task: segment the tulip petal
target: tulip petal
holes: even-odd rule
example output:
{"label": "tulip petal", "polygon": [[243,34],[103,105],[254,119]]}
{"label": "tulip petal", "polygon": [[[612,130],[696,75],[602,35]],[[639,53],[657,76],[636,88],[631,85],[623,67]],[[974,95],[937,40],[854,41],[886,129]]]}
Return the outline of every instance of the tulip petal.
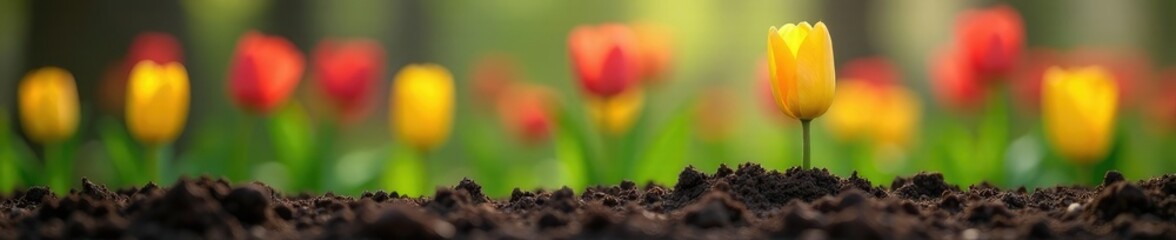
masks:
{"label": "tulip petal", "polygon": [[[778,105],[786,115],[793,118],[797,118],[790,106],[794,106],[789,101],[795,93],[796,87],[794,83],[796,70],[796,61],[792,54],[788,51],[789,47],[780,33],[783,29],[778,31],[774,26],[769,29],[768,38],[768,54],[769,68],[771,79],[771,89]],[[791,24],[784,26],[784,29],[796,28]]]}
{"label": "tulip petal", "polygon": [[[802,43],[796,58],[797,67],[796,76],[797,82],[796,87],[804,90],[798,92],[799,113],[797,115],[803,119],[812,119],[821,116],[828,108],[832,102],[835,89],[836,81],[832,44],[827,28],[823,22],[818,22]],[[808,24],[803,22],[798,29],[803,30]]]}

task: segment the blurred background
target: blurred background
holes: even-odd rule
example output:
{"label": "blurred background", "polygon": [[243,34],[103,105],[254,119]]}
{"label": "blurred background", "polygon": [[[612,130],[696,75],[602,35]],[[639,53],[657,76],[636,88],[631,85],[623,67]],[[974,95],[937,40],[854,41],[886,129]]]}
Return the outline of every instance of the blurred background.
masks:
{"label": "blurred background", "polygon": [[[614,184],[624,179],[672,186],[679,172],[689,164],[711,174],[721,164],[757,163],[772,171],[800,165],[800,124],[784,115],[765,94],[765,29],[787,23],[824,21],[830,29],[839,77],[887,77],[913,95],[903,108],[880,105],[838,112],[839,102],[813,124],[813,165],[846,178],[856,170],[878,185],[888,185],[893,178],[923,171],[943,172],[948,181],[965,186],[985,180],[1004,187],[1097,183],[1105,170],[1116,169],[1132,180],[1176,172],[1176,110],[1173,95],[1176,31],[1176,3],[1169,1],[886,1],[796,1],[768,2],[690,1],[361,1],[308,0],[288,1],[187,0],[181,1],[44,1],[0,0],[0,138],[5,190],[43,184],[45,147],[28,139],[19,119],[17,85],[32,70],[52,65],[69,71],[76,80],[80,117],[76,134],[66,143],[73,166],[72,179],[83,177],[118,188],[146,183],[137,166],[145,153],[126,131],[119,73],[138,35],[149,32],[173,35],[190,80],[190,109],[182,134],[163,151],[161,181],[166,184],[182,176],[227,176],[238,182],[259,180],[283,190],[354,194],[393,187],[382,180],[397,168],[399,152],[409,151],[391,130],[389,97],[396,72],[410,63],[437,63],[453,75],[455,103],[451,134],[433,151],[413,157],[423,166],[415,181],[425,189],[456,184],[465,176],[480,182],[492,196],[508,196],[514,186],[525,189]],[[628,24],[642,34],[646,25],[659,35],[667,63],[657,82],[644,84],[632,117],[632,125],[613,131],[598,128],[569,58],[568,34],[579,25]],[[1108,155],[1093,164],[1072,163],[1052,149],[1045,135],[1036,92],[1044,66],[1076,62],[1108,65],[1123,90]],[[1016,10],[1023,22],[1024,47],[1015,71],[975,109],[949,103],[936,85],[940,50],[952,46],[962,12],[1004,5]],[[228,89],[231,63],[241,37],[250,30],[288,39],[306,59],[306,68],[289,100],[271,114],[253,114],[236,105]],[[382,47],[381,74],[366,88],[371,94],[360,116],[344,121],[333,114],[315,78],[316,47],[326,39],[369,39]],[[507,83],[545,88],[547,107],[533,128],[516,126],[501,100],[483,98],[484,93]],[[851,125],[893,129],[886,141],[857,138],[842,126]],[[856,122],[871,122],[892,111],[903,111],[898,128]],[[838,93],[850,86],[839,78]],[[401,191],[428,195],[432,191]]]}

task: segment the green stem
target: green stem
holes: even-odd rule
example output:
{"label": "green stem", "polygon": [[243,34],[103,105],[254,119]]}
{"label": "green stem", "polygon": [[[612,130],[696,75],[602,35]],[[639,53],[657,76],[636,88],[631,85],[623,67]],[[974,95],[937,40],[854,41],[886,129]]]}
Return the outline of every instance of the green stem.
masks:
{"label": "green stem", "polygon": [[47,171],[50,173],[48,177],[48,184],[51,190],[60,194],[64,194],[69,192],[70,165],[65,161],[67,161],[64,150],[64,143],[53,143],[45,145],[45,159]]}
{"label": "green stem", "polygon": [[809,169],[810,167],[811,144],[810,139],[810,124],[811,120],[800,120],[802,124],[803,134],[803,163],[802,165],[803,169]]}
{"label": "green stem", "polygon": [[153,182],[157,184],[162,184],[160,180],[161,180],[160,175],[161,168],[159,166],[159,160],[161,153],[162,148],[158,146],[149,145],[144,147],[144,155],[145,173],[148,177],[147,181]]}
{"label": "green stem", "polygon": [[603,175],[597,177],[596,181],[588,184],[599,184],[613,180],[611,176],[604,176],[609,172],[614,172],[606,170],[616,166],[612,155],[610,151],[611,149],[609,145],[612,141],[609,128],[610,124],[608,120],[609,97],[602,97],[601,103],[598,107],[598,112],[597,116],[598,124],[598,129],[600,132],[602,159],[601,163],[609,165],[601,167],[599,164],[593,167],[599,169],[596,171],[599,175]]}
{"label": "green stem", "polygon": [[244,119],[237,133],[240,134],[237,138],[238,144],[236,144],[237,148],[237,154],[236,159],[231,161],[227,165],[229,168],[227,172],[231,180],[237,182],[244,182],[250,173],[247,172],[250,165],[251,157],[250,155],[252,146],[250,146],[255,132],[253,121],[255,121],[252,116],[244,116]]}

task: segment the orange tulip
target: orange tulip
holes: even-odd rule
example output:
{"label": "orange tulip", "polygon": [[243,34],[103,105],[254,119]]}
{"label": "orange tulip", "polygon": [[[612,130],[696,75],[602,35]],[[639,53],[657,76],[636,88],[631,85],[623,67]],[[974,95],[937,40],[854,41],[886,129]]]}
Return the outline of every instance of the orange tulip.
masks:
{"label": "orange tulip", "polygon": [[640,53],[641,69],[641,80],[649,84],[658,84],[664,81],[671,65],[672,53],[671,37],[668,31],[664,27],[650,23],[639,23],[633,25],[633,29],[636,34],[638,42],[638,52]]}
{"label": "orange tulip", "polygon": [[1024,29],[1020,14],[1014,9],[1004,4],[986,9],[970,10],[960,15],[956,23],[957,37],[964,59],[969,67],[984,81],[988,81],[1007,76],[1017,65],[1025,44]]}
{"label": "orange tulip", "polygon": [[627,89],[641,77],[641,69],[642,65],[637,48],[637,41],[633,32],[629,27],[619,24],[605,24],[597,26],[579,26],[570,33],[568,43],[570,55],[574,70],[584,90],[594,95],[604,97],[611,97],[619,94]]}
{"label": "orange tulip", "polygon": [[351,121],[360,118],[371,99],[372,90],[384,73],[384,67],[383,50],[377,42],[365,39],[361,40],[343,41],[329,39],[321,42],[314,51],[314,74],[321,90],[334,107],[342,120]]}
{"label": "orange tulip", "polygon": [[277,108],[285,102],[297,85],[303,75],[304,61],[303,56],[292,43],[281,37],[264,35],[258,32],[250,31],[245,34],[238,43],[229,70],[229,88],[231,95],[237,104],[248,111],[261,114],[267,114]]}

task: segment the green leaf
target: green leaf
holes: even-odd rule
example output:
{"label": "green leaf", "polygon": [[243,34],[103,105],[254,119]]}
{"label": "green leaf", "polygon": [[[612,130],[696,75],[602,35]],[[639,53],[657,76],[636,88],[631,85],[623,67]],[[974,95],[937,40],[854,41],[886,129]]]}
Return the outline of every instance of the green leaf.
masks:
{"label": "green leaf", "polygon": [[676,181],[677,171],[685,167],[685,160],[691,138],[691,128],[693,121],[693,108],[683,107],[676,112],[672,118],[657,131],[642,158],[637,163],[637,181],[651,180],[664,184],[671,184]]}

